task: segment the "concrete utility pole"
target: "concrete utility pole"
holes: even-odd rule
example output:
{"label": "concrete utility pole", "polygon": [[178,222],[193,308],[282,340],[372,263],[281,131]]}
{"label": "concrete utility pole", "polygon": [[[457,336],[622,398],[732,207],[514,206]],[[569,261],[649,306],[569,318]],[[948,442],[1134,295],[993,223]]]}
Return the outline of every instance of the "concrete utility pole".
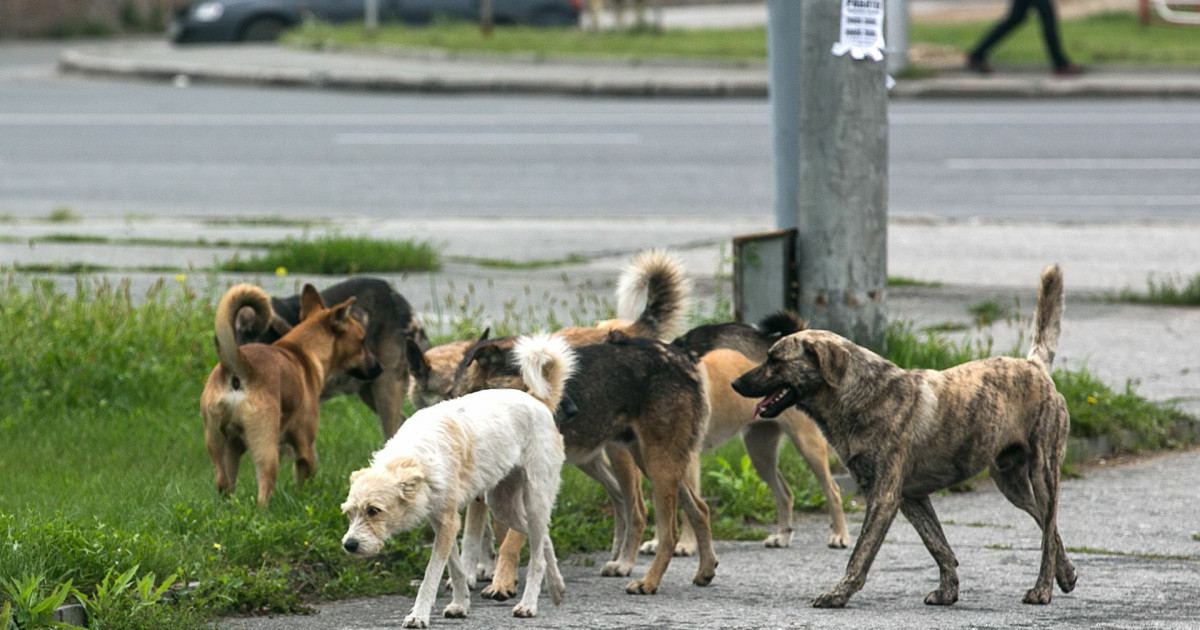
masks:
{"label": "concrete utility pole", "polygon": [[894,76],[904,71],[909,65],[908,51],[909,43],[908,33],[909,27],[908,0],[886,0],[886,18],[885,23],[887,51],[886,61],[888,73]]}
{"label": "concrete utility pole", "polygon": [[[770,0],[769,42],[771,56],[772,102],[776,128],[777,227],[798,227],[799,314],[813,327],[832,330],[881,352],[886,342],[886,254],[888,129],[885,63],[834,56],[830,51],[840,32],[841,2],[829,0]],[[790,128],[796,128],[795,140],[789,140]],[[797,63],[790,62],[787,55],[796,55]]]}
{"label": "concrete utility pole", "polygon": [[368,34],[374,34],[378,31],[379,25],[379,7],[378,0],[364,0],[364,11],[365,29]]}

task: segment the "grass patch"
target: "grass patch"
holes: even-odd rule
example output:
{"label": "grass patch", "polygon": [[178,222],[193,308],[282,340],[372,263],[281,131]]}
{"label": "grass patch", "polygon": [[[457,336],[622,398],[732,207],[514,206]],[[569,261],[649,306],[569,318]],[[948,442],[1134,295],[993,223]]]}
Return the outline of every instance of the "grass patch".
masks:
{"label": "grass patch", "polygon": [[75,234],[48,234],[27,239],[31,243],[57,243],[80,244],[106,244],[112,242],[109,238],[100,236]]}
{"label": "grass patch", "polygon": [[[1072,20],[1061,20],[1061,35],[1065,48],[1074,61],[1088,65],[1129,64],[1176,66],[1200,66],[1200,48],[1196,44],[1195,28],[1159,23],[1142,26],[1133,12],[1113,12]],[[911,45],[928,44],[952,48],[964,54],[975,45],[992,26],[992,21],[953,24],[912,23],[909,37]],[[1008,64],[1047,66],[1049,62],[1039,33],[1040,25],[1036,18],[1027,21],[994,49],[991,60],[1001,65]]]}
{"label": "grass patch", "polygon": [[920,331],[927,333],[937,333],[960,332],[966,331],[971,329],[970,324],[960,322],[947,321],[940,323],[922,327]]}
{"label": "grass patch", "polygon": [[903,276],[889,276],[887,280],[887,284],[889,288],[906,288],[910,287],[917,288],[940,288],[945,285],[939,281],[925,281]]}
{"label": "grass patch", "polygon": [[1137,395],[1135,382],[1127,382],[1123,389],[1113,389],[1102,382],[1084,367],[1075,371],[1055,370],[1054,377],[1058,390],[1065,398],[1071,413],[1071,436],[1076,437],[1110,437],[1123,450],[1135,452],[1179,447],[1186,444],[1172,430],[1178,425],[1198,422],[1195,418],[1171,405],[1153,402]]}
{"label": "grass patch", "polygon": [[294,227],[307,228],[325,226],[330,224],[330,220],[320,219],[304,219],[276,216],[259,216],[257,217],[229,217],[205,219],[200,224],[211,227]]}
{"label": "grass patch", "polygon": [[441,268],[437,250],[430,242],[410,240],[394,241],[362,237],[324,236],[313,239],[288,239],[268,246],[266,254],[243,260],[237,257],[219,265],[220,270],[238,272],[253,272],[274,271],[281,268],[293,273],[346,274],[378,272],[419,271],[434,271]]}
{"label": "grass patch", "polygon": [[1145,304],[1154,304],[1178,306],[1195,306],[1200,305],[1200,273],[1189,278],[1175,277],[1158,280],[1153,277],[1147,278],[1147,287],[1145,293],[1137,292],[1130,288],[1125,289],[1115,296],[1116,300],[1126,302]]}
{"label": "grass patch", "polygon": [[[766,36],[764,28],[672,30],[659,34],[648,31],[608,31],[597,33],[576,29],[562,29],[498,26],[490,37],[482,37],[476,24],[464,23],[440,23],[425,28],[386,24],[372,37],[358,24],[334,26],[313,23],[285,34],[283,41],[289,45],[308,48],[400,48],[437,49],[453,52],[482,52],[506,54],[619,56],[625,58],[681,57],[742,62],[766,60]],[[1087,65],[1130,64],[1200,66],[1200,51],[1192,28],[1159,23],[1142,26],[1132,12],[1115,12],[1060,22],[1064,44],[1074,60]],[[965,55],[995,22],[961,23],[913,23],[910,28],[911,45],[927,44],[953,49]],[[1029,20],[993,51],[993,61],[1002,64],[1048,66],[1036,19]],[[930,73],[918,68],[904,78],[922,78]]]}
{"label": "grass patch", "polygon": [[72,208],[64,206],[54,208],[45,218],[45,221],[56,223],[61,223],[80,222],[81,218]]}
{"label": "grass patch", "polygon": [[1111,556],[1118,557],[1129,557],[1141,559],[1158,560],[1170,560],[1189,561],[1196,562],[1200,560],[1193,556],[1185,555],[1156,554],[1150,553],[1133,553],[1116,550],[1101,549],[1083,546],[1084,547],[1066,547],[1066,551],[1070,553],[1089,555]]}
{"label": "grass patch", "polygon": [[115,267],[79,262],[70,262],[68,263],[24,264],[14,264],[9,269],[14,272],[29,273],[53,273],[74,275],[81,274],[90,274],[115,271]]}
{"label": "grass patch", "polygon": [[1008,308],[1003,306],[996,300],[988,300],[968,306],[966,310],[974,319],[975,324],[980,327],[989,326],[1001,319],[1005,319],[1010,316],[1010,312]]}
{"label": "grass patch", "polygon": [[519,261],[508,259],[484,258],[471,258],[467,257],[455,258],[455,262],[461,262],[476,265],[483,268],[513,270],[532,270],[582,264],[588,262],[588,257],[577,254],[574,254],[558,259]]}
{"label": "grass patch", "polygon": [[766,58],[765,28],[670,30],[660,34],[645,30],[592,32],[576,28],[539,28],[512,25],[498,26],[489,37],[482,36],[477,24],[441,21],[430,27],[417,27],[394,23],[385,24],[373,35],[367,34],[362,26],[357,24],[337,25],[310,23],[286,33],[283,39],[284,44],[307,48],[399,48],[438,49],[454,52],[481,52],[511,54],[603,56],[636,59],[659,57],[681,57],[743,61],[760,61]]}

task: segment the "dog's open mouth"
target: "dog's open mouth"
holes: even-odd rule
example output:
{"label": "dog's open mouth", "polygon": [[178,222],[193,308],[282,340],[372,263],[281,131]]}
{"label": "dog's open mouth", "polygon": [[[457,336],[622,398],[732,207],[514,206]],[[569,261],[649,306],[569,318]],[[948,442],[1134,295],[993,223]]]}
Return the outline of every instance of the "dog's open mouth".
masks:
{"label": "dog's open mouth", "polygon": [[785,386],[758,403],[755,408],[755,417],[768,418],[774,418],[793,405],[796,397],[795,391],[790,387]]}

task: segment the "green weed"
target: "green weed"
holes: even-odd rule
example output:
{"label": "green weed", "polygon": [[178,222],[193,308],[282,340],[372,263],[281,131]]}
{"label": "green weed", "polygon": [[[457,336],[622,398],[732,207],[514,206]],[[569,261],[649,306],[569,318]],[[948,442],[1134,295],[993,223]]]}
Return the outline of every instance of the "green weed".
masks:
{"label": "green weed", "polygon": [[1130,288],[1125,289],[1116,295],[1115,299],[1126,302],[1148,304],[1156,304],[1178,306],[1193,306],[1200,305],[1200,273],[1187,279],[1178,277],[1159,279],[1153,277],[1147,278],[1147,290],[1143,293],[1137,292]]}
{"label": "green weed", "polygon": [[434,271],[440,268],[437,249],[430,242],[409,240],[393,241],[362,237],[347,237],[334,235],[307,239],[289,238],[281,242],[268,245],[266,254],[243,260],[237,257],[218,266],[221,270],[237,272],[271,272],[282,269],[293,273],[297,272],[342,275],[358,273],[412,271]]}
{"label": "green weed", "polygon": [[0,619],[5,621],[6,627],[10,626],[15,630],[71,627],[53,620],[55,610],[66,602],[71,593],[71,580],[56,585],[46,592],[44,575],[28,574],[20,577],[0,577],[0,590],[11,603],[5,606],[4,615]]}
{"label": "green weed", "polygon": [[81,221],[81,217],[71,208],[66,206],[60,206],[53,209],[47,216],[45,220],[49,222],[58,223],[64,223]]}

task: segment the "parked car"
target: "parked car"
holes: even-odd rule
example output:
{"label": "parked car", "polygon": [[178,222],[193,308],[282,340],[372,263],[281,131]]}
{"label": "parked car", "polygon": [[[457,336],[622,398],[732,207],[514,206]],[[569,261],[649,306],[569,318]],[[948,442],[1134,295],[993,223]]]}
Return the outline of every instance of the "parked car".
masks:
{"label": "parked car", "polygon": [[[327,22],[363,21],[365,0],[201,0],[187,3],[176,10],[168,32],[169,39],[176,43],[238,41],[274,41],[284,29],[298,25],[307,14]],[[527,24],[541,26],[568,26],[577,24],[584,0],[492,0],[494,20],[499,24]],[[479,0],[378,0],[380,20],[398,20],[415,24],[428,23],[438,16],[469,20],[478,20]]]}

